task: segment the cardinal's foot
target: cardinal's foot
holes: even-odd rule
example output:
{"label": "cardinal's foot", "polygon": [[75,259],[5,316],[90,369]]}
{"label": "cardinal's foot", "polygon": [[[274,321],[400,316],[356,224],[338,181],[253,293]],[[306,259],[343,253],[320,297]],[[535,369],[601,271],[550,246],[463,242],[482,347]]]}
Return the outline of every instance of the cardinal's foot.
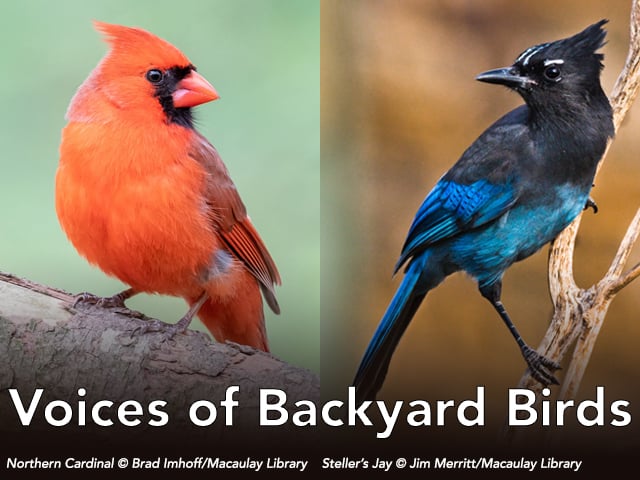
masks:
{"label": "cardinal's foot", "polygon": [[74,309],[80,302],[105,308],[126,308],[125,301],[136,293],[132,288],[130,288],[110,297],[102,297],[86,292],[81,293],[76,295],[73,305]]}
{"label": "cardinal's foot", "polygon": [[138,327],[131,332],[131,337],[142,335],[149,333],[162,333],[162,342],[166,342],[171,340],[178,334],[184,333],[187,329],[188,323],[186,326],[179,322],[175,324],[169,324],[155,319],[145,320],[143,325]]}

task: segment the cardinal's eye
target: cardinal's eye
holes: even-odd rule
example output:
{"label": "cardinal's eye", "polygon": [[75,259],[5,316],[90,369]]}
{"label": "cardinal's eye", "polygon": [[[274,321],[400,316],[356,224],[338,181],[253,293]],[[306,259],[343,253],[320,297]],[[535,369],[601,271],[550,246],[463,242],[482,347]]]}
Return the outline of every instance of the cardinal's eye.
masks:
{"label": "cardinal's eye", "polygon": [[152,69],[146,72],[146,79],[150,82],[154,84],[156,84],[163,80],[163,74],[160,70],[156,69]]}

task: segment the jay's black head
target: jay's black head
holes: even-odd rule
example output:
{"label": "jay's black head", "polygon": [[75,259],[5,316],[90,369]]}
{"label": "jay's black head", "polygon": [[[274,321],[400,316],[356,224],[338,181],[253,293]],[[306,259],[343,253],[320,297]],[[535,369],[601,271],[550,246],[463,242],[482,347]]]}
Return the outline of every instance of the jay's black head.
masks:
{"label": "jay's black head", "polygon": [[540,44],[527,49],[518,56],[512,66],[484,72],[475,78],[480,81],[504,85],[518,92],[533,110],[542,110],[552,105],[563,106],[569,102],[578,103],[589,103],[594,98],[598,101],[607,100],[600,84],[600,72],[602,68],[603,55],[595,52],[603,46],[606,33],[603,26],[608,20],[601,20],[572,37],[552,42]]}

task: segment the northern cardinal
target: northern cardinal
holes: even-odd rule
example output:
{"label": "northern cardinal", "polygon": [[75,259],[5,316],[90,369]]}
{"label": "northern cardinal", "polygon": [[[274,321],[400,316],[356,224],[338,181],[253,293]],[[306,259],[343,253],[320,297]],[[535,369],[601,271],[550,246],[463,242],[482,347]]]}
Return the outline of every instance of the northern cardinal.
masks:
{"label": "northern cardinal", "polygon": [[69,106],[66,117],[69,122],[63,130],[56,181],[56,209],[60,223],[75,248],[90,262],[132,287],[106,300],[118,304],[140,291],[184,297],[191,307],[187,313],[170,331],[171,336],[185,330],[196,313],[218,341],[230,340],[268,352],[261,292],[272,311],[280,313],[273,287],[281,281],[276,265],[248,217],[243,203],[217,151],[194,127],[191,107],[218,99],[217,93],[182,52],[166,41],[142,29],[95,22],[96,29],[104,35],[111,49],[79,88]]}

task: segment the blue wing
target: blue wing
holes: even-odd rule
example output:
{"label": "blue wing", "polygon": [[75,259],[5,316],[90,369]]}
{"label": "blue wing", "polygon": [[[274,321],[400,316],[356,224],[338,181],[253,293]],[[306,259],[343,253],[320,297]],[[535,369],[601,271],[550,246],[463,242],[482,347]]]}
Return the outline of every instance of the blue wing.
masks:
{"label": "blue wing", "polygon": [[517,195],[512,182],[494,184],[487,180],[480,180],[470,184],[462,184],[451,180],[441,179],[427,196],[420,207],[411,226],[399,259],[395,267],[395,272],[411,257],[432,244],[478,227],[499,217],[513,206],[517,199]]}

